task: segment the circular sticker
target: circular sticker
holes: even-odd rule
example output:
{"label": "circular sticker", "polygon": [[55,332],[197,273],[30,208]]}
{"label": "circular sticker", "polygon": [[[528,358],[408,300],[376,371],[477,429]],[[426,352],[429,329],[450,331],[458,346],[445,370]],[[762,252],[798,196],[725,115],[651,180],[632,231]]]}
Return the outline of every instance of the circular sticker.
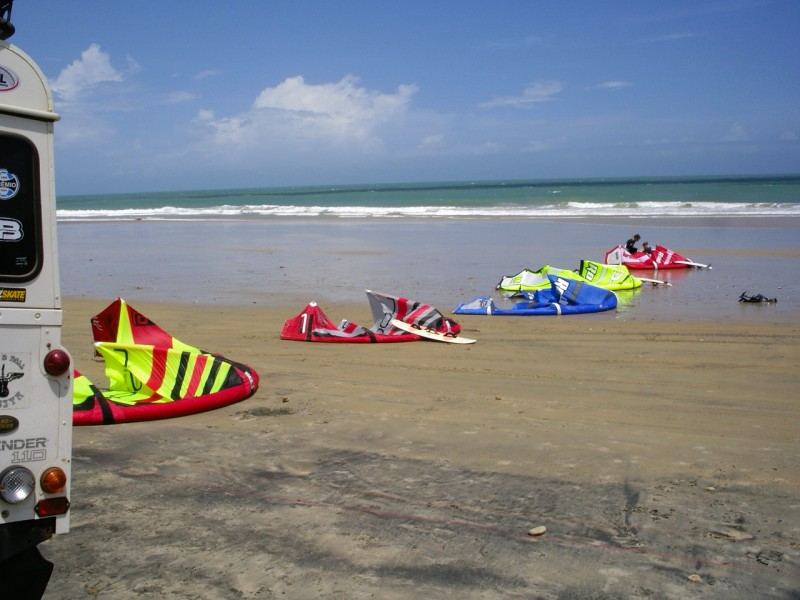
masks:
{"label": "circular sticker", "polygon": [[18,86],[19,82],[18,78],[11,70],[4,67],[0,65],[0,92],[9,91],[14,89]]}
{"label": "circular sticker", "polygon": [[0,169],[0,200],[8,200],[17,195],[20,187],[18,177],[6,169]]}

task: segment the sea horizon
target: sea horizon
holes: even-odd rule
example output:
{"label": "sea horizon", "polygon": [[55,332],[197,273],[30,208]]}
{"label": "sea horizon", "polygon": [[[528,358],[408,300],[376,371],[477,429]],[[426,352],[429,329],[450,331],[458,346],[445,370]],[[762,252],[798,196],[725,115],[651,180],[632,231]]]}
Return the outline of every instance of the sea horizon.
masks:
{"label": "sea horizon", "polygon": [[554,179],[516,179],[297,186],[102,194],[58,195],[57,212],[59,221],[157,220],[172,219],[212,220],[223,218],[251,219],[277,217],[399,218],[406,217],[437,218],[634,217],[771,217],[800,216],[800,174],[774,175],[570,178]]}

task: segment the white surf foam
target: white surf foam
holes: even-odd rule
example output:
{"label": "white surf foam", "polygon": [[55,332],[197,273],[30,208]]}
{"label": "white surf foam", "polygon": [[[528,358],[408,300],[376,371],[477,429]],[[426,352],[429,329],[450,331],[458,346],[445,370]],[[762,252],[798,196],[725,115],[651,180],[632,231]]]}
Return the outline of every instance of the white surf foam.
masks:
{"label": "white surf foam", "polygon": [[800,216],[800,203],[667,202],[622,202],[616,203],[567,202],[559,204],[532,206],[508,205],[475,207],[453,206],[405,206],[387,207],[365,206],[308,206],[286,205],[226,205],[198,208],[174,207],[83,210],[57,210],[58,221],[113,221],[181,219],[204,220],[231,218],[239,219],[271,217],[399,218],[526,218],[549,217],[704,217],[718,216],[733,217]]}

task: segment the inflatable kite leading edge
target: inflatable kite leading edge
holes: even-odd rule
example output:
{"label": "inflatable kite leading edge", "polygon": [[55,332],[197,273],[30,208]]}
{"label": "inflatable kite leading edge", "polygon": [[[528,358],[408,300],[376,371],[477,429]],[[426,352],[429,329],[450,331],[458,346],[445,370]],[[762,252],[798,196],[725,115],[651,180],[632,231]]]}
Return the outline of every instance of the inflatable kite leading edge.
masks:
{"label": "inflatable kite leading edge", "polygon": [[74,371],[73,425],[98,425],[179,417],[222,407],[245,399],[253,395],[258,388],[259,376],[255,370],[247,366],[201,350],[177,340],[149,319],[118,298],[91,320],[96,351],[105,363],[105,373],[109,381],[109,388],[101,391],[79,372]]}
{"label": "inflatable kite leading edge", "polygon": [[693,267],[698,268],[711,268],[710,265],[696,262],[681,255],[661,245],[657,245],[650,253],[639,251],[635,253],[630,253],[621,245],[605,252],[605,264],[621,264],[632,270],[647,270],[684,269]]}
{"label": "inflatable kite leading edge", "polygon": [[642,280],[632,275],[624,265],[604,264],[588,260],[581,260],[579,267],[574,271],[552,267],[546,264],[536,271],[524,269],[516,275],[504,275],[495,288],[510,297],[522,295],[526,292],[551,288],[551,283],[547,275],[551,275],[583,282],[612,291],[629,290],[636,289],[642,286]]}
{"label": "inflatable kite leading edge", "polygon": [[460,325],[444,315],[432,305],[418,302],[404,298],[367,290],[367,294],[374,322],[370,329],[344,320],[337,326],[315,302],[311,302],[297,315],[285,321],[280,334],[281,339],[296,341],[354,343],[385,343],[419,341],[421,336],[400,330],[390,322],[395,319],[443,334],[457,335],[461,330]]}
{"label": "inflatable kite leading edge", "polygon": [[525,316],[567,315],[600,312],[617,308],[617,298],[614,292],[577,280],[548,275],[551,289],[542,289],[527,293],[527,300],[517,302],[508,307],[498,306],[492,298],[484,296],[478,297],[469,302],[458,305],[453,311],[455,314],[470,315]]}

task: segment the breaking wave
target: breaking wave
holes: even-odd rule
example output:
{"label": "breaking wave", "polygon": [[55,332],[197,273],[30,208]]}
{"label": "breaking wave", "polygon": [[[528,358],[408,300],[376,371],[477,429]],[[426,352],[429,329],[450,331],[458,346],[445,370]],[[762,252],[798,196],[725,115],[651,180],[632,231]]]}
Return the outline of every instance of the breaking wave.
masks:
{"label": "breaking wave", "polygon": [[526,206],[509,204],[490,206],[311,206],[264,204],[254,205],[225,205],[206,207],[187,207],[165,206],[156,208],[90,209],[64,209],[56,211],[58,220],[64,222],[94,221],[251,219],[276,217],[313,218],[477,218],[604,217],[763,217],[800,216],[800,203],[677,202],[572,202]]}

